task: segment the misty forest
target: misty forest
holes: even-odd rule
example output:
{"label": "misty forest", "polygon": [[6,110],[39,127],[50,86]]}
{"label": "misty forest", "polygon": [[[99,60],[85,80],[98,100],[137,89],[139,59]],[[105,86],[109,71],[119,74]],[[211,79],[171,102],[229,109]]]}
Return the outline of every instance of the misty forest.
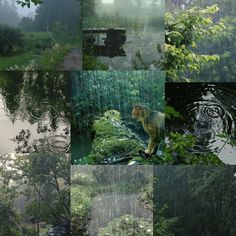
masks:
{"label": "misty forest", "polygon": [[233,0],[166,0],[165,29],[165,53],[162,58],[162,65],[167,74],[167,81],[191,81],[224,82],[235,81],[235,54],[236,50],[235,45],[236,29],[235,25],[236,19],[236,2]]}
{"label": "misty forest", "polygon": [[[155,166],[153,177],[155,182],[153,187],[154,191],[154,235],[163,236],[222,236],[234,236],[236,233],[236,228],[235,224],[236,218],[236,203],[235,199],[236,193],[236,166],[207,166],[195,165],[193,166]],[[164,224],[165,226],[165,232],[163,229]],[[163,224],[163,218],[165,223]]]}
{"label": "misty forest", "polygon": [[[149,136],[142,126],[142,122],[136,121],[138,120],[132,117],[132,110],[136,104],[144,105],[149,110],[150,114],[157,114],[153,111],[163,112],[164,106],[164,84],[165,78],[164,73],[156,71],[129,71],[125,72],[111,71],[85,71],[72,73],[72,110],[73,116],[71,132],[71,141],[72,163],[75,164],[132,164],[159,163],[163,162],[162,153],[164,137],[156,137],[155,144],[158,144],[158,150],[152,155],[147,155],[143,152],[148,147]],[[150,116],[150,126],[156,126],[155,116]],[[164,114],[163,116],[163,124],[164,122]]]}
{"label": "misty forest", "polygon": [[69,155],[63,154],[40,153],[16,155],[10,154],[1,155],[0,162],[0,236],[44,236],[55,235],[55,229],[59,232],[59,228],[61,233],[57,235],[70,235],[70,194],[69,190],[70,176],[70,164]]}
{"label": "misty forest", "polygon": [[82,12],[83,55],[83,69],[88,70],[135,70],[140,69],[144,70],[152,67],[154,70],[157,65],[157,60],[160,59],[160,54],[155,53],[156,49],[162,47],[164,43],[164,0],[81,0]]}
{"label": "misty forest", "polygon": [[72,228],[72,235],[75,236],[87,235],[92,236],[122,236],[133,235],[152,236],[153,234],[153,175],[153,166],[105,166],[72,166],[71,173],[71,206]]}
{"label": "misty forest", "polygon": [[43,0],[45,1],[35,0],[32,1],[0,0],[0,70],[76,70],[80,69],[81,64],[80,19],[80,2],[76,0]]}

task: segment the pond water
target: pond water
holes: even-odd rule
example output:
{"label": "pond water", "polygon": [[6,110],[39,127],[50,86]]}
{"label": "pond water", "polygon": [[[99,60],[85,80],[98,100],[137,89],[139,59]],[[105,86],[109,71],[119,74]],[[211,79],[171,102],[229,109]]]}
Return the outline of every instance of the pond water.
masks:
{"label": "pond water", "polygon": [[0,72],[0,132],[1,134],[0,153],[27,153],[45,151],[51,151],[57,153],[68,152],[70,148],[70,117],[69,94],[69,75],[65,73],[37,72]]}
{"label": "pond water", "polygon": [[[174,131],[178,131],[185,134],[192,133],[197,139],[197,140],[194,152],[206,152],[209,150],[218,155],[223,162],[227,164],[236,164],[236,147],[231,146],[229,143],[230,139],[236,141],[236,131],[235,127],[236,117],[236,84],[226,83],[227,84],[219,83],[209,83],[205,84],[199,83],[181,83],[175,84],[167,83],[166,88],[166,96],[168,105],[173,106],[176,110],[180,112],[183,118],[181,119],[174,119],[170,121],[167,121],[167,129]],[[227,134],[227,137],[218,137],[222,134]]]}
{"label": "pond water", "polygon": [[[107,57],[98,57],[101,62],[109,66],[109,70],[127,70],[134,69],[134,65],[133,60],[138,61],[134,58],[136,58],[136,53],[140,50],[142,57],[143,61],[147,64],[151,64],[156,60],[160,59],[160,55],[157,50],[157,45],[164,45],[164,31],[158,31],[154,29],[148,27],[141,31],[134,31],[128,30],[126,34],[127,38],[126,43],[123,48],[126,53],[126,57],[115,57],[111,58]],[[138,69],[145,69],[145,67],[139,63],[137,63]]]}

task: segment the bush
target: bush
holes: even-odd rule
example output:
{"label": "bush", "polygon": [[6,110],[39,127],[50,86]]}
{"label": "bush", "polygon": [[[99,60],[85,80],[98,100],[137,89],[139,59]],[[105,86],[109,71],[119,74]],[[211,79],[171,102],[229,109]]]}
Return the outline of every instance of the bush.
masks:
{"label": "bush", "polygon": [[107,227],[99,229],[98,236],[123,236],[132,235],[149,236],[153,235],[153,225],[151,220],[138,218],[134,218],[133,216],[129,215],[125,215],[120,218],[116,218],[111,222],[109,223]]}
{"label": "bush", "polygon": [[13,27],[11,27],[4,25],[0,25],[0,55],[1,55],[5,56],[10,54],[15,48],[16,50],[18,46],[19,47],[21,48],[23,45],[23,36],[22,32],[18,29]]}
{"label": "bush", "polygon": [[38,50],[42,51],[48,48],[52,48],[54,46],[55,42],[51,34],[50,33],[42,32],[35,32],[33,33],[26,33],[24,37],[24,39],[26,43],[27,46],[26,49],[31,49]]}

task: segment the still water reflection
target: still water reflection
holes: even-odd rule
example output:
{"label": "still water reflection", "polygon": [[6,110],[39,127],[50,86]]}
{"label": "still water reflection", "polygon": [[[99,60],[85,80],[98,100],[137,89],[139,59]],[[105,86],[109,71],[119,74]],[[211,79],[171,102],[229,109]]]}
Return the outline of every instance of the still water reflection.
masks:
{"label": "still water reflection", "polygon": [[1,136],[0,153],[10,153],[14,152],[21,153],[25,153],[45,151],[51,151],[57,153],[65,152],[69,151],[70,145],[70,124],[69,85],[70,79],[68,73],[50,72],[10,72],[0,72],[0,132]]}

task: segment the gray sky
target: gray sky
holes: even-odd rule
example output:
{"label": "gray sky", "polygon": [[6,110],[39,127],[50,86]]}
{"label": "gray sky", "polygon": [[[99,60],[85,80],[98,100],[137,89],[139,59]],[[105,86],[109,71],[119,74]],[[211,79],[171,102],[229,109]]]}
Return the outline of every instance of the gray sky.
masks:
{"label": "gray sky", "polygon": [[30,8],[25,7],[23,8],[19,5],[15,3],[18,12],[21,17],[24,16],[33,16],[35,15],[35,11],[37,7],[32,4]]}

